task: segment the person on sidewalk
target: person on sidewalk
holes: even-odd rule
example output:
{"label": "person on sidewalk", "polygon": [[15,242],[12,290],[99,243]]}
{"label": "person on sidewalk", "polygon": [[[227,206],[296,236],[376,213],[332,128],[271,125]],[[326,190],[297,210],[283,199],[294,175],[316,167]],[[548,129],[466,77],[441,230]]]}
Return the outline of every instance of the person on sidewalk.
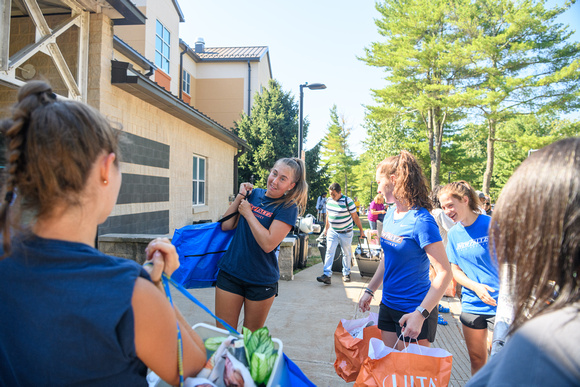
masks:
{"label": "person on sidewalk", "polygon": [[[437,225],[433,217],[429,212],[433,207],[428,195],[428,189],[421,168],[413,155],[406,151],[401,151],[399,155],[386,158],[377,166],[376,177],[379,192],[383,194],[388,202],[394,202],[395,206],[391,207],[385,215],[381,243],[384,253],[382,260],[359,301],[359,309],[364,312],[370,310],[370,304],[375,292],[382,283],[383,287],[378,326],[381,331],[382,339],[386,346],[394,347],[398,341],[397,349],[401,350],[404,344],[397,339],[403,334],[405,341],[417,340],[420,345],[429,346],[435,339],[438,318],[437,307],[452,277],[451,270]],[[435,276],[431,282],[429,278],[429,263],[435,268]]]}
{"label": "person on sidewalk", "polygon": [[467,382],[466,387],[499,386],[580,386],[580,276],[580,137],[560,140],[539,150],[523,161],[505,185],[498,200],[492,217],[489,236],[491,249],[495,254],[500,265],[507,268],[507,277],[513,278],[514,300],[514,317],[510,329],[510,336],[503,348]]}
{"label": "person on sidewalk", "polygon": [[[438,226],[443,243],[446,248],[447,244],[447,234],[450,228],[454,226],[455,222],[448,217],[441,208],[441,205],[439,201],[438,194],[443,186],[439,185],[435,185],[432,189],[430,197],[434,207],[431,212]],[[446,290],[445,295],[453,297],[457,293],[456,289],[457,285],[456,281],[452,279]],[[440,303],[438,307],[439,313],[447,313],[451,312],[449,308],[444,306]],[[443,325],[448,325],[448,323],[441,314],[439,314],[438,324]],[[430,276],[434,276],[433,268],[431,265]]]}
{"label": "person on sidewalk", "polygon": [[325,224],[326,220],[326,210],[327,192],[324,192],[318,197],[316,206],[317,212],[317,221],[322,224]]}
{"label": "person on sidewalk", "polygon": [[[382,223],[382,221],[386,212],[384,203],[384,199],[383,195],[378,193],[370,204],[368,213],[367,217],[371,230],[377,230],[377,221],[380,219]],[[380,239],[380,234],[379,237]]]}
{"label": "person on sidewalk", "polygon": [[488,350],[491,345],[491,337],[487,331],[493,331],[499,291],[499,274],[497,262],[490,257],[488,242],[488,235],[491,218],[485,214],[481,214],[478,197],[475,191],[465,180],[447,184],[439,192],[438,197],[443,210],[456,224],[449,231],[447,235],[448,239],[446,250],[452,269],[454,279],[462,286],[461,304],[462,308],[460,319],[463,326],[463,332],[470,359],[472,376],[487,362]]}
{"label": "person on sidewalk", "polygon": [[341,186],[337,183],[332,183],[329,188],[330,197],[327,201],[326,207],[327,213],[326,224],[324,234],[327,239],[327,246],[324,264],[324,271],[322,276],[317,277],[317,281],[329,285],[331,285],[332,265],[336,250],[340,244],[343,254],[343,266],[342,273],[344,282],[350,282],[350,277],[352,254],[353,222],[359,228],[361,238],[364,238],[362,223],[356,212],[356,207],[353,201],[349,198],[341,193]]}
{"label": "person on sidewalk", "polygon": [[[136,261],[106,255],[94,248],[98,225],[106,221],[117,201],[122,179],[120,168],[118,133],[100,112],[81,102],[58,97],[44,81],[31,81],[20,88],[11,118],[0,122],[6,145],[6,166],[2,189],[5,196],[0,208],[0,229],[4,237],[0,254],[0,349],[0,386],[145,386],[148,367],[172,386],[180,382],[180,364],[185,377],[196,375],[206,363],[206,353],[203,341],[185,320],[176,306],[172,307],[163,290],[162,272],[170,276],[179,266],[179,258],[175,248],[167,238],[155,238],[146,249],[146,266],[141,266]],[[178,362],[178,344],[181,340],[184,362]],[[28,214],[27,225],[19,221],[22,213]]]}
{"label": "person on sidewalk", "polygon": [[[215,292],[215,314],[233,327],[237,328],[241,311],[244,307],[244,317],[243,326],[253,331],[263,327],[275,297],[278,293],[278,283],[280,276],[278,261],[278,254],[281,243],[295,224],[299,214],[303,214],[306,206],[308,185],[305,179],[305,165],[303,160],[296,158],[282,158],[275,162],[267,179],[267,188],[254,188],[250,182],[241,183],[238,195],[225,213],[224,217],[238,210],[239,214],[222,223],[222,230],[236,230],[230,245],[218,264],[219,269]],[[221,323],[216,322],[217,327],[222,327]]]}

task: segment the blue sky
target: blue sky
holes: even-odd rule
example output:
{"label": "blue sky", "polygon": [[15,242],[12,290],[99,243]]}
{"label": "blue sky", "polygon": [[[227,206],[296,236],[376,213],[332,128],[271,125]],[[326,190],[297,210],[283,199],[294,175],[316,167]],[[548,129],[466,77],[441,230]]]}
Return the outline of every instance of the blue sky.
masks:
{"label": "blue sky", "polygon": [[[384,83],[382,70],[366,65],[356,57],[363,56],[365,47],[369,47],[371,43],[382,39],[373,21],[379,15],[374,6],[375,2],[367,0],[354,1],[350,0],[296,0],[292,1],[270,0],[235,1],[231,0],[206,1],[198,0],[179,0],[186,21],[180,25],[180,36],[192,47],[198,37],[203,37],[207,47],[248,46],[269,46],[273,77],[281,83],[283,89],[292,93],[298,102],[299,85],[303,83],[326,83],[327,90],[304,90],[304,114],[310,121],[309,134],[304,148],[308,150],[324,136],[330,120],[329,112],[333,104],[337,105],[339,114],[343,115],[347,124],[352,130],[350,146],[355,153],[360,154],[363,150],[361,142],[366,134],[362,126],[364,118],[364,105],[374,104],[369,90],[383,87]],[[575,40],[580,41],[580,4],[576,3],[559,21],[569,25],[576,31]],[[549,0],[547,4],[562,4],[563,0]]]}

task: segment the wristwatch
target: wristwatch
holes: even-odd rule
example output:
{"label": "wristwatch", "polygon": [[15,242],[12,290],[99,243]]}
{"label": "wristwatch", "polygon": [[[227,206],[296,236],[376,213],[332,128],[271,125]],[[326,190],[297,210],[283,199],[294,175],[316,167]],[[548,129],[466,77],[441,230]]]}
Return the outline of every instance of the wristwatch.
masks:
{"label": "wristwatch", "polygon": [[420,306],[418,306],[417,305],[416,310],[420,312],[422,316],[426,319],[428,318],[430,314],[429,311],[424,308]]}

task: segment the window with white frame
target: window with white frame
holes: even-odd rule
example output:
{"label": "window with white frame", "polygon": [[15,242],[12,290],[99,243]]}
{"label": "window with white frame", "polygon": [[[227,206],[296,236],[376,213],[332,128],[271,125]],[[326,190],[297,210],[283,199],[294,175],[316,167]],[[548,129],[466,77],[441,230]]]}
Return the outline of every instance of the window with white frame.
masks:
{"label": "window with white frame", "polygon": [[170,52],[170,33],[157,19],[156,24],[156,35],[155,58],[155,64],[158,68],[162,70],[167,74],[169,74]]}
{"label": "window with white frame", "polygon": [[184,69],[182,79],[182,91],[187,94],[190,95],[190,74],[186,71]]}
{"label": "window with white frame", "polygon": [[193,176],[192,180],[193,186],[193,190],[192,201],[193,205],[204,205],[206,202],[205,193],[206,177],[206,159],[198,156],[193,156]]}

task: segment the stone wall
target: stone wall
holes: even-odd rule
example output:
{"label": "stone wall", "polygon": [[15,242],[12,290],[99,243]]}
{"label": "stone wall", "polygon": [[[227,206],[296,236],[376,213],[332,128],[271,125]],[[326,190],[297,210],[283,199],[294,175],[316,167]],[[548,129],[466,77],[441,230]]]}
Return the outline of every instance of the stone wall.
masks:
{"label": "stone wall", "polygon": [[[99,235],[98,240],[98,250],[106,254],[132,260],[140,264],[144,263],[146,259],[145,249],[151,240],[158,237],[165,237],[171,239],[171,235],[134,234],[112,234]],[[289,281],[294,279],[293,268],[296,238],[285,238],[280,247],[280,251],[278,260],[280,272],[280,279]]]}

